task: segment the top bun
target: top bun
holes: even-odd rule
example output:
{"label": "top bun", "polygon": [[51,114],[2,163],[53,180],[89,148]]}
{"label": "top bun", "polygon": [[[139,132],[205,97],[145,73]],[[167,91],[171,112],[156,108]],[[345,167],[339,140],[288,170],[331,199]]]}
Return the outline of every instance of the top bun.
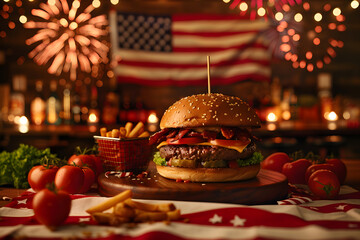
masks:
{"label": "top bun", "polygon": [[184,128],[207,127],[227,126],[230,127],[260,127],[260,120],[254,109],[249,106],[249,104],[237,97],[224,95],[217,93],[213,93],[209,94],[201,94],[184,97],[176,102],[165,111],[160,123],[160,129],[169,128]]}

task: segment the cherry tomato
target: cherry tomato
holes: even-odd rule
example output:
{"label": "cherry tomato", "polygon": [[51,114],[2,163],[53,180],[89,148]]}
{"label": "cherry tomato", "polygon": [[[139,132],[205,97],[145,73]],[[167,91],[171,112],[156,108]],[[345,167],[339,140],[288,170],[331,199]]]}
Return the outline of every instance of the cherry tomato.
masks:
{"label": "cherry tomato", "polygon": [[167,144],[172,145],[190,144],[194,144],[203,142],[205,141],[201,138],[195,137],[187,137],[185,138],[181,138],[177,140],[176,140],[173,138],[169,138],[166,140]]}
{"label": "cherry tomato", "polygon": [[335,173],[334,169],[334,165],[329,164],[325,163],[321,164],[314,164],[309,167],[308,168],[305,173],[305,179],[307,183],[309,179],[309,178],[311,175],[313,173],[318,170],[323,169],[325,169],[331,171]]}
{"label": "cherry tomato", "polygon": [[346,178],[347,173],[347,169],[345,164],[339,159],[328,159],[327,158],[326,163],[334,166],[334,172],[338,177],[340,184],[343,184]]}
{"label": "cherry tomato", "polygon": [[338,194],[340,190],[340,183],[336,175],[336,174],[331,171],[324,169],[320,169],[322,170],[318,170],[311,174],[309,178],[308,185],[312,193],[316,196],[321,198],[322,199],[334,199]]}
{"label": "cherry tomato", "polygon": [[305,173],[308,167],[311,166],[311,162],[309,160],[305,159],[299,159],[293,162],[286,163],[283,165],[282,172],[288,179],[289,183],[294,184],[305,184],[307,183],[305,179]]}
{"label": "cherry tomato", "polygon": [[47,226],[51,229],[62,224],[66,220],[69,215],[71,207],[71,199],[68,193],[60,190],[56,191],[52,191],[46,188],[36,193],[33,199],[32,204],[34,212],[35,217],[38,222]]}
{"label": "cherry tomato", "polygon": [[58,170],[55,177],[55,184],[58,189],[68,192],[70,194],[79,193],[80,189],[83,187],[84,181],[84,173],[82,169],[80,167],[71,165],[65,165]]}
{"label": "cherry tomato", "polygon": [[68,164],[71,165],[75,164],[77,166],[81,167],[85,166],[90,168],[94,170],[92,171],[96,171],[97,166],[96,165],[95,161],[92,155],[80,154],[82,155],[75,155],[75,154],[71,156],[68,161]]}
{"label": "cherry tomato", "polygon": [[290,162],[290,158],[287,153],[281,152],[277,152],[270,155],[263,161],[261,165],[263,169],[274,170],[272,171],[282,172],[283,165],[286,163]]}
{"label": "cherry tomato", "polygon": [[81,189],[80,189],[79,193],[84,193],[88,191],[94,183],[95,181],[95,175],[94,171],[90,168],[86,167],[83,167],[82,169],[84,173],[84,182]]}
{"label": "cherry tomato", "polygon": [[57,166],[49,165],[37,165],[39,166],[35,166],[29,171],[28,176],[28,180],[29,184],[34,191],[37,192],[45,188],[47,184],[54,182],[55,176],[59,168]]}
{"label": "cherry tomato", "polygon": [[90,155],[94,160],[96,168],[95,172],[95,176],[96,178],[104,171],[102,163],[100,157],[95,155]]}

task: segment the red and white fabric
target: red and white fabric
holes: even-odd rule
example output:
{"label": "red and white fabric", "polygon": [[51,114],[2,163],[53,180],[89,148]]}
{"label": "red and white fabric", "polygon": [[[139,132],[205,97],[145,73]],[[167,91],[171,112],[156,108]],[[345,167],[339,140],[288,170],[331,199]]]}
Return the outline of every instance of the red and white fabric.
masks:
{"label": "red and white fabric", "polygon": [[[348,187],[343,186],[338,200],[315,200],[299,204],[279,205],[256,205],[252,206],[231,204],[196,202],[172,201],[182,212],[182,220],[172,222],[168,225],[162,222],[152,223],[142,223],[133,228],[104,226],[96,224],[84,210],[105,200],[104,197],[94,196],[72,195],[72,207],[69,218],[57,231],[52,232],[42,225],[38,224],[34,218],[31,203],[34,193],[28,190],[22,195],[13,199],[6,207],[0,208],[0,239],[9,236],[17,238],[44,239],[72,238],[89,239],[185,239],[271,239],[360,239],[360,192]],[[162,201],[150,200],[140,200],[154,203]]]}

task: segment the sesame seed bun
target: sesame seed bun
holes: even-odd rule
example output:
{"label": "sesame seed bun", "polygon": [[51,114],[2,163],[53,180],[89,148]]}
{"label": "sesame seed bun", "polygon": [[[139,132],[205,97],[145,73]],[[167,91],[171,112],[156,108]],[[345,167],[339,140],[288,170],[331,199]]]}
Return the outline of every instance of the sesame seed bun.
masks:
{"label": "sesame seed bun", "polygon": [[166,178],[186,181],[197,182],[227,182],[234,181],[247,180],[255,177],[258,173],[260,169],[260,164],[255,164],[257,165],[253,165],[236,168],[182,168],[178,167],[156,166],[158,173],[162,176]]}
{"label": "sesame seed bun", "polygon": [[260,120],[254,109],[249,106],[249,104],[237,97],[224,95],[217,93],[213,93],[209,94],[201,94],[184,97],[176,102],[166,110],[161,120],[160,125],[160,129],[169,128],[186,128],[205,127],[224,126],[233,127],[256,128],[260,127]]}

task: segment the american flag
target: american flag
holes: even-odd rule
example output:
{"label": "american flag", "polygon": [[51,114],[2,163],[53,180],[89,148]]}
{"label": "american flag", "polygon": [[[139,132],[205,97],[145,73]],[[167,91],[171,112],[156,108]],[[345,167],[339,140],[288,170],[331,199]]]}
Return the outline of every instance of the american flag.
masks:
{"label": "american flag", "polygon": [[189,85],[207,85],[206,56],[210,56],[211,85],[217,85],[234,83],[244,80],[269,81],[271,73],[270,66],[270,54],[267,47],[259,33],[263,31],[269,26],[264,20],[252,20],[240,16],[218,15],[186,15],[156,16],[114,12],[110,13],[110,23],[112,30],[111,40],[113,48],[113,56],[118,59],[117,65],[114,70],[119,82],[124,83],[133,83],[157,86],[172,85],[184,86]]}

